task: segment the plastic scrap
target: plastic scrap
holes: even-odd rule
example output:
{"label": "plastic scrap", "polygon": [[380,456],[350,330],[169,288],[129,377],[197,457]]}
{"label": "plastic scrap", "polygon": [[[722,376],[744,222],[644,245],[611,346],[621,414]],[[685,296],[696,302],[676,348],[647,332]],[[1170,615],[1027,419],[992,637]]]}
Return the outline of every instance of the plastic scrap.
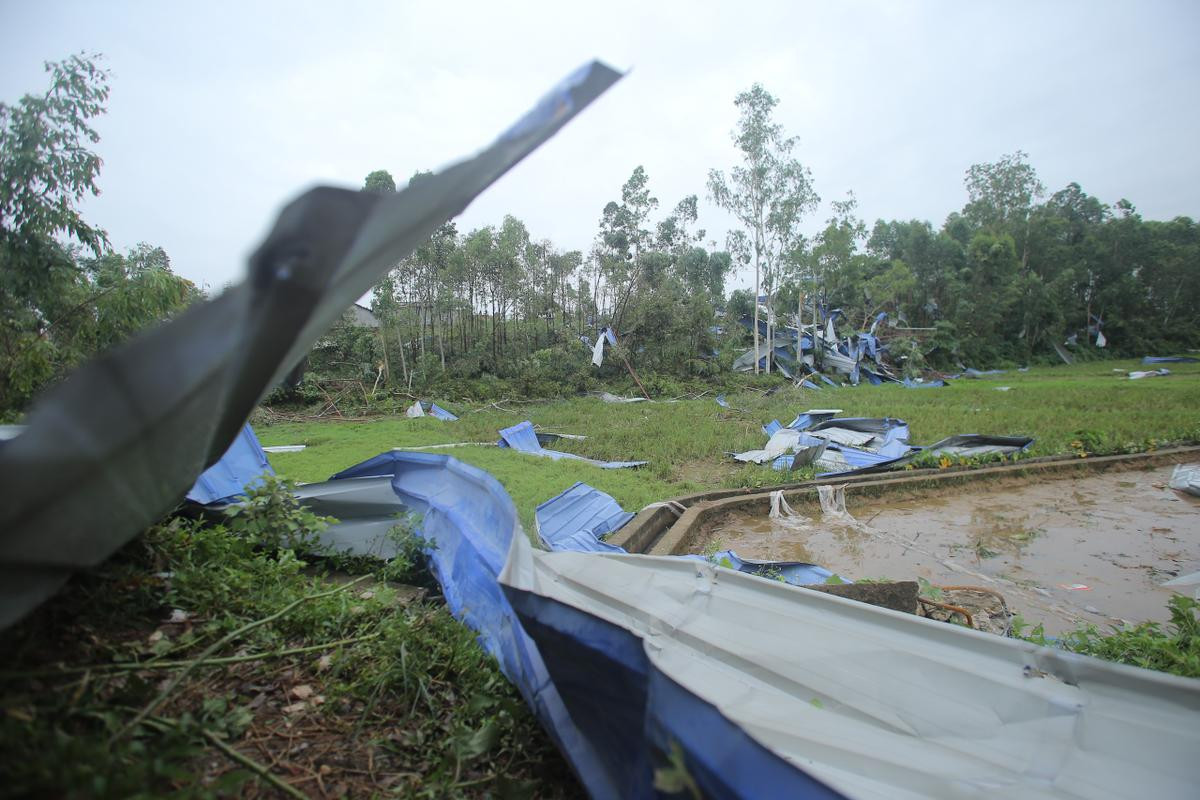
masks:
{"label": "plastic scrap", "polygon": [[1186,492],[1193,495],[1200,496],[1200,465],[1176,465],[1173,471],[1168,486],[1173,489]]}
{"label": "plastic scrap", "polygon": [[419,400],[413,403],[406,411],[406,416],[410,418],[418,418],[426,416],[430,416],[443,421],[455,421],[459,419],[457,416],[433,403]]}
{"label": "plastic scrap", "polygon": [[538,505],[535,514],[538,536],[550,551],[565,550],[591,552],[625,552],[622,548],[605,543],[602,538],[618,530],[636,515],[624,511],[613,497],[582,482],[577,482],[562,493]]}
{"label": "plastic scrap", "polygon": [[566,459],[582,461],[606,469],[630,468],[645,465],[647,461],[630,461],[622,462],[594,460],[579,455],[552,450],[544,449],[530,421],[526,420],[514,426],[500,430],[501,440],[497,443],[501,447],[508,447],[523,453],[550,458],[556,460]]}
{"label": "plastic scrap", "polygon": [[724,408],[730,408],[730,405],[727,400],[724,394],[721,394],[716,396],[715,400],[718,405]]}
{"label": "plastic scrap", "polygon": [[1200,363],[1200,358],[1185,356],[1157,357],[1146,356],[1142,360],[1142,364],[1175,363]]}
{"label": "plastic scrap", "polygon": [[273,446],[264,446],[262,449],[267,453],[280,453],[299,452],[306,449],[306,445],[277,445]]}
{"label": "plastic scrap", "polygon": [[245,424],[238,436],[218,461],[202,473],[187,494],[187,499],[205,505],[231,502],[244,495],[245,490],[259,482],[264,474],[275,474],[263,449],[250,425]]}

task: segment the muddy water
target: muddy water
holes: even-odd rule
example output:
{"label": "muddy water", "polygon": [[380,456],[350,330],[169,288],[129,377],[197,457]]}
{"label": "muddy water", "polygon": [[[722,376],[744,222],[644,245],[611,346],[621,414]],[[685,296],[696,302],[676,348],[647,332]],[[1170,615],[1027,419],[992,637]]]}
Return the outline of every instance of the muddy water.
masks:
{"label": "muddy water", "polygon": [[803,561],[819,564],[849,578],[924,578],[937,585],[981,585],[1003,592],[1011,609],[1030,621],[1044,622],[1048,633],[1059,633],[1084,620],[1102,627],[1118,621],[1167,620],[1166,602],[1172,592],[1159,584],[1175,576],[1200,570],[1200,500],[1166,488],[1171,466],[1147,471],[1111,473],[1018,483],[989,483],[933,494],[886,499],[846,496],[850,519],[823,518],[818,506],[797,506],[798,517],[774,520],[764,517],[730,517],[711,528],[700,547],[716,542],[746,558]]}

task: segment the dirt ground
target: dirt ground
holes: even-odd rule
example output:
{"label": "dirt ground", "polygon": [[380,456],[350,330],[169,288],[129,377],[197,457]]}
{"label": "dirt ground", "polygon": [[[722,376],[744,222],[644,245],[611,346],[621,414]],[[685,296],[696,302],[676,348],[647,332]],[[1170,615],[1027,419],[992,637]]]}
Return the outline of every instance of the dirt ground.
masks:
{"label": "dirt ground", "polygon": [[923,578],[936,585],[978,585],[1002,592],[1012,610],[1031,623],[1044,622],[1047,633],[1061,633],[1083,620],[1103,627],[1123,621],[1165,620],[1171,590],[1160,586],[1165,580],[1200,569],[1200,499],[1167,488],[1171,466],[1151,470],[996,483],[901,498],[855,498],[851,488],[847,493],[848,519],[823,518],[819,508],[798,506],[800,516],[782,519],[733,517],[714,527],[705,545],[715,540],[746,558],[807,561],[826,567],[850,579],[875,578],[909,579]]}

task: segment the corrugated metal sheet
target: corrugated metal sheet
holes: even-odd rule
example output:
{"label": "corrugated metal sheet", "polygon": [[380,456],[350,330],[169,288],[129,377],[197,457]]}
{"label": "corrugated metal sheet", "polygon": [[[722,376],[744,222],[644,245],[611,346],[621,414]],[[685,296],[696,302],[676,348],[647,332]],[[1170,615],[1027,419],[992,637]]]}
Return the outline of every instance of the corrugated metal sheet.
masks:
{"label": "corrugated metal sheet", "polygon": [[535,552],[527,542],[515,541],[500,581],[524,628],[543,651],[550,676],[585,736],[617,748],[609,769],[620,775],[651,774],[648,752],[678,750],[704,797],[844,797],[913,800],[917,798],[1194,798],[1200,781],[1200,682],[1141,670],[904,614],[685,559],[631,555]]}
{"label": "corrugated metal sheet", "polygon": [[497,443],[502,447],[508,447],[527,454],[546,457],[556,460],[564,459],[579,460],[606,469],[628,468],[641,466],[649,462],[643,461],[613,462],[596,460],[569,453],[545,449],[541,445],[530,421],[526,420],[514,426],[500,430],[501,440]]}
{"label": "corrugated metal sheet", "polygon": [[560,550],[625,552],[622,548],[604,543],[602,538],[617,530],[635,516],[632,512],[624,511],[613,497],[582,482],[577,482],[565,491],[538,506],[535,513],[538,535],[550,550]]}
{"label": "corrugated metal sheet", "polygon": [[275,474],[251,426],[246,424],[230,447],[216,463],[203,472],[187,494],[187,499],[203,504],[227,502],[242,496],[246,488],[260,481],[264,474]]}

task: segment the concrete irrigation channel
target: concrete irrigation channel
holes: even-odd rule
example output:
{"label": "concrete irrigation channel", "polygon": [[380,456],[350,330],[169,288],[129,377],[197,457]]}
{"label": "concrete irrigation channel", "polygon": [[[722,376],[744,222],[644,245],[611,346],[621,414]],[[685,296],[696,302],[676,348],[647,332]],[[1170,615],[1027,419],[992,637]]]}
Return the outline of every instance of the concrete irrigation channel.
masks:
{"label": "concrete irrigation channel", "polygon": [[[1200,569],[1200,500],[1165,487],[1174,464],[1200,462],[1200,447],[1179,447],[1138,454],[1094,457],[1047,457],[981,468],[928,469],[811,481],[767,490],[723,490],[681,497],[646,509],[608,540],[633,552],[666,555],[730,548],[746,559],[814,562],[849,578],[924,579],[935,585],[972,584],[1002,592],[1013,611],[1057,634],[1085,621],[1098,625],[1165,619],[1170,590],[1160,585],[1169,578]],[[844,486],[849,518],[822,516],[817,496],[821,486]],[[798,514],[794,518],[770,519],[771,495],[778,490]]]}

